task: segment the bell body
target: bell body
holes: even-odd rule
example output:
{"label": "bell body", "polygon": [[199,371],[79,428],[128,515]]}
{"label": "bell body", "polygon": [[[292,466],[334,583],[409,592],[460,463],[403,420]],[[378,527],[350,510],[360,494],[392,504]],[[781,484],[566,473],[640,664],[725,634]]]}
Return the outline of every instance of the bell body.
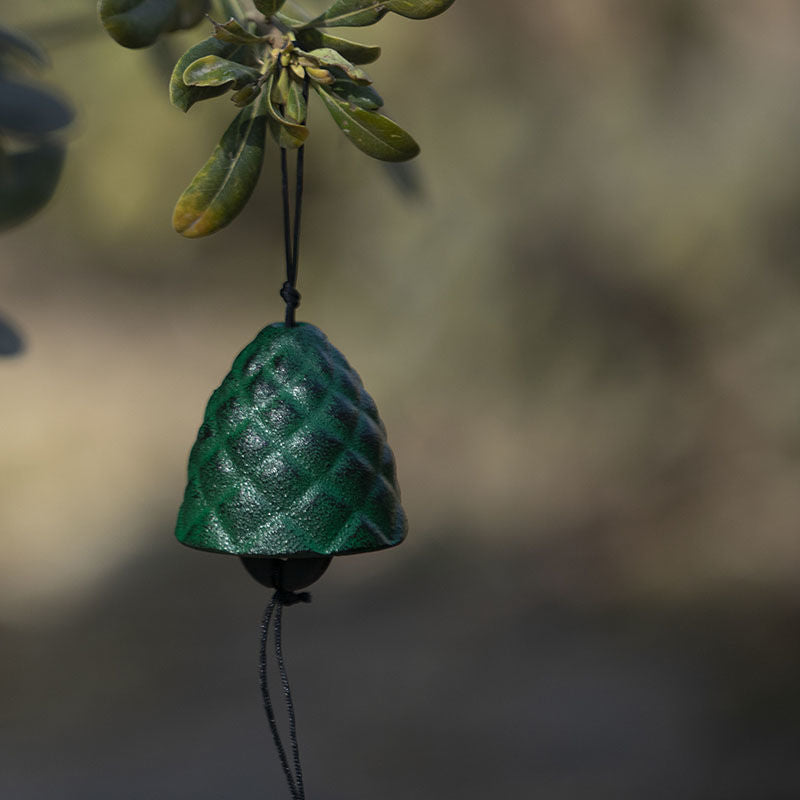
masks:
{"label": "bell body", "polygon": [[305,322],[289,327],[277,322],[264,328],[234,361],[232,369],[209,400],[202,425],[190,455],[187,486],[175,533],[180,542],[195,548],[244,556],[288,558],[312,558],[377,550],[401,543],[408,529],[396,479],[394,459],[374,403],[355,372],[319,329]]}

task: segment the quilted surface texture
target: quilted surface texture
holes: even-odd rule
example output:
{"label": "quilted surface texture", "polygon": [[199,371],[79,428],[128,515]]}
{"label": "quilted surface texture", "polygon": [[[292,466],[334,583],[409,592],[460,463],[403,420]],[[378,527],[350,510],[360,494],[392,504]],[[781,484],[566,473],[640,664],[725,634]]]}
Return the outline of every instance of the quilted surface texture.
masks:
{"label": "quilted surface texture", "polygon": [[394,460],[375,403],[365,390],[358,375],[319,329],[304,322],[288,329],[282,322],[267,326],[237,357],[229,374],[209,400],[202,425],[190,455],[187,487],[177,522],[176,537],[190,547],[231,554],[294,557],[355,553],[385,548],[400,543],[406,535],[406,518],[400,503]]}

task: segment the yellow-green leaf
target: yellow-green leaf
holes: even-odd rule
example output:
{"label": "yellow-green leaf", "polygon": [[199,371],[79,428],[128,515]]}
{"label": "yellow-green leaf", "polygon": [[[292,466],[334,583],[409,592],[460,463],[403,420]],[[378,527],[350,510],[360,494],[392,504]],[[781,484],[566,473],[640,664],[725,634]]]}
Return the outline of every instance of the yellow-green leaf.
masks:
{"label": "yellow-green leaf", "polygon": [[280,68],[276,79],[272,80],[270,99],[273,104],[283,106],[288,102],[290,78],[288,68]]}
{"label": "yellow-green leaf", "polygon": [[365,72],[360,68],[355,66],[334,49],[330,48],[321,48],[310,51],[307,55],[315,59],[320,66],[328,68],[335,67],[339,69],[343,72],[352,80],[359,84],[366,85],[372,82]]}
{"label": "yellow-green leaf", "polygon": [[179,199],[173,215],[173,224],[176,231],[189,238],[204,236],[215,232],[227,225],[238,215],[252,194],[259,177],[264,157],[266,122],[265,102],[261,100],[242,109],[228,128],[206,164],[197,174]]}
{"label": "yellow-green leaf", "polygon": [[296,80],[291,80],[289,86],[288,97],[284,111],[286,119],[293,123],[304,124],[307,114],[307,103],[303,93],[302,84]]}
{"label": "yellow-green leaf", "polygon": [[382,115],[350,104],[331,94],[315,82],[313,85],[336,123],[352,143],[361,150],[374,158],[386,161],[405,161],[419,154],[419,147],[411,136],[390,119]]}

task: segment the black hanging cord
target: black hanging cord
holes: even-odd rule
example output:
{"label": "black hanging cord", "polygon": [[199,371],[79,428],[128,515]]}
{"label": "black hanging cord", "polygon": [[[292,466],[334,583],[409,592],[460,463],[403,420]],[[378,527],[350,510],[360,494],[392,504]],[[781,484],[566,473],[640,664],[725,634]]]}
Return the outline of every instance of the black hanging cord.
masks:
{"label": "black hanging cord", "polygon": [[[282,197],[283,204],[284,240],[286,267],[286,279],[279,293],[286,304],[285,326],[292,328],[295,324],[295,310],[299,305],[301,297],[296,288],[299,253],[300,230],[303,190],[304,160],[304,145],[297,149],[296,166],[294,221],[292,226],[290,219],[290,210],[287,153],[286,148],[281,148]],[[308,91],[308,79],[306,78],[303,85],[303,94],[307,109]]]}
{"label": "black hanging cord", "polygon": [[[302,602],[311,602],[310,594],[306,592],[296,593],[278,589],[273,595],[266,609],[262,623],[260,655],[260,680],[264,707],[283,771],[286,778],[292,800],[305,800],[305,796],[296,727],[296,721],[293,702],[281,643],[282,613],[283,607]],[[289,739],[292,756],[291,767],[278,728],[268,686],[268,660],[267,653],[270,630],[273,621],[275,656],[279,671],[289,723]]]}
{"label": "black hanging cord", "polygon": [[292,749],[293,763],[295,778],[295,787],[298,800],[304,800],[305,796],[296,727],[296,720],[289,682],[281,645],[281,624],[283,604],[280,600],[276,606],[275,619],[275,651],[278,664],[282,687],[287,707],[287,713],[289,721],[289,736]]}

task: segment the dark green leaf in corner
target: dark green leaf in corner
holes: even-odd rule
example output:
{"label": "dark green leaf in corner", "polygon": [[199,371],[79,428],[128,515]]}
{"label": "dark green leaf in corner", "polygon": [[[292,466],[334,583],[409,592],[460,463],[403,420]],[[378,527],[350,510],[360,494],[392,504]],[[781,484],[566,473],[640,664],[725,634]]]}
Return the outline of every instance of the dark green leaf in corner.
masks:
{"label": "dark green leaf in corner", "polygon": [[315,28],[300,29],[296,32],[298,44],[306,51],[322,48],[329,48],[335,50],[352,64],[363,65],[372,63],[378,59],[381,53],[381,47],[361,44],[328,34]]}
{"label": "dark green leaf in corner", "polygon": [[161,33],[169,29],[178,13],[177,0],[99,0],[98,13],[101,21],[108,33],[121,45],[131,48],[141,48],[153,44]]}
{"label": "dark green leaf in corner", "polygon": [[0,168],[0,229],[17,225],[38,211],[49,200],[56,188],[64,160],[65,148],[58,142],[47,141],[27,150],[15,153],[0,153],[2,164]]}
{"label": "dark green leaf in corner", "polygon": [[261,100],[242,109],[228,128],[206,164],[197,174],[179,199],[173,215],[173,224],[176,231],[189,238],[204,236],[215,232],[227,225],[237,216],[249,199],[257,183],[264,157],[266,121],[264,93]]}
{"label": "dark green leaf in corner", "polygon": [[336,0],[328,10],[303,26],[308,28],[321,27],[367,26],[377,22],[390,11],[405,17],[415,19],[426,19],[443,13],[455,0]]}
{"label": "dark green leaf in corner", "polygon": [[73,120],[73,111],[65,102],[49,91],[36,85],[20,81],[5,80],[0,77],[0,131],[13,135],[38,137],[47,135],[67,126]]}
{"label": "dark green leaf in corner", "polygon": [[0,357],[6,357],[19,355],[24,350],[25,346],[22,337],[11,323],[0,314]]}
{"label": "dark green leaf in corner", "polygon": [[419,147],[412,137],[395,123],[383,115],[354,106],[329,93],[315,82],[313,85],[336,123],[355,146],[371,157],[386,161],[405,161],[419,154]]}
{"label": "dark green leaf in corner", "polygon": [[269,18],[279,11],[284,4],[285,0],[254,0],[254,4],[258,11],[262,13],[265,17]]}

